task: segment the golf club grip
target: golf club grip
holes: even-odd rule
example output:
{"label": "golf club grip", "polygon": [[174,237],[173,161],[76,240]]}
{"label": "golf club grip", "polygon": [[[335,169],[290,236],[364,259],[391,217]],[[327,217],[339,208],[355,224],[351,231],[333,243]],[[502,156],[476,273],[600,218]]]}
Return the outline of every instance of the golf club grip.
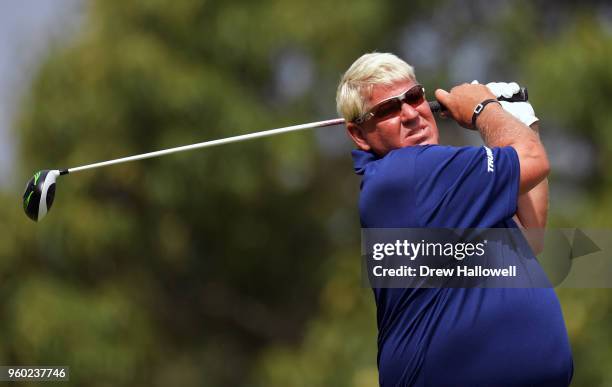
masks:
{"label": "golf club grip", "polygon": [[[517,102],[524,102],[528,101],[528,93],[527,88],[523,87],[515,94],[508,98],[503,96],[496,99],[500,101]],[[428,101],[430,108],[433,113],[437,113],[447,111],[447,109],[437,101]]]}

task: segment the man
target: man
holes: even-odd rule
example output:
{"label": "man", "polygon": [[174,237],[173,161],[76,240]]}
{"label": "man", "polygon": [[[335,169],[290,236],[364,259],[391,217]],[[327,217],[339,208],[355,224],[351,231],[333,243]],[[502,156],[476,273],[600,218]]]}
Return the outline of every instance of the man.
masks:
{"label": "man", "polygon": [[[530,106],[498,103],[491,89],[501,94],[516,84],[490,84],[491,88],[478,84],[462,84],[449,91],[436,90],[436,99],[448,109],[448,115],[464,128],[479,130],[486,147],[454,147],[438,145],[438,130],[436,122],[411,66],[392,54],[373,53],[361,56],[345,73],[338,88],[336,107],[347,123],[347,130],[358,149],[353,151],[355,171],[362,176],[360,200],[360,215],[363,228],[517,228],[517,223],[526,228],[543,228],[546,222],[548,162],[546,152],[536,131],[527,126],[537,121]],[[378,343],[379,380],[382,386],[568,386],[573,373],[572,359],[565,326],[557,297],[552,288],[492,289],[462,289],[458,288],[414,289],[374,288],[379,332]]]}

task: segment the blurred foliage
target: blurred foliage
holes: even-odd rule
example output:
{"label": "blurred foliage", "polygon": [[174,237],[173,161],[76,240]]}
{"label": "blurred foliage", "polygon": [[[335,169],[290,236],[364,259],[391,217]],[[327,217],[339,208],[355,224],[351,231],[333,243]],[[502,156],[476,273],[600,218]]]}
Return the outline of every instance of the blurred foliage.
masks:
{"label": "blurred foliage", "polygon": [[[71,384],[97,386],[173,385],[188,386],[370,386],[377,382],[375,309],[370,291],[360,287],[359,259],[358,178],[351,173],[350,146],[339,127],[296,133],[96,170],[60,178],[53,212],[37,225],[24,217],[17,197],[20,187],[0,195],[0,284],[2,288],[0,364],[71,365]],[[462,55],[465,43],[483,35],[496,51],[483,76],[511,76],[528,84],[537,114],[559,132],[548,136],[575,135],[592,145],[596,162],[587,175],[574,178],[554,173],[551,187],[583,186],[584,202],[575,212],[552,200],[552,226],[585,225],[608,227],[611,214],[612,175],[608,168],[612,145],[612,119],[605,112],[612,99],[607,86],[612,86],[612,23],[598,12],[606,4],[559,2],[552,11],[546,2],[405,2],[360,0],[235,2],[139,0],[129,2],[91,1],[80,35],[70,46],[52,53],[42,67],[23,106],[17,134],[20,140],[20,174],[24,179],[36,169],[71,166],[195,142],[334,116],[334,91],[340,75],[359,54],[374,50],[399,52],[406,60],[429,53],[407,51],[412,26],[427,26],[439,40],[432,69],[416,67],[423,84],[450,87],[453,58]],[[575,355],[575,386],[611,386],[612,301],[608,290],[563,290],[559,292]],[[288,70],[311,80],[303,90],[291,93],[278,77],[288,56],[307,61]]]}

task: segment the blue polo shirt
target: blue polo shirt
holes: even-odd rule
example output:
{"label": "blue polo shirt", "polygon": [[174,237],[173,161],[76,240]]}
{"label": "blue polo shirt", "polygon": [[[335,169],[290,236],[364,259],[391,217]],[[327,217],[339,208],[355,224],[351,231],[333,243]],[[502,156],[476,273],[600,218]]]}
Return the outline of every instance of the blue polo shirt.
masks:
{"label": "blue polo shirt", "polygon": [[[418,289],[374,288],[377,307],[378,337],[378,361],[380,384],[386,386],[566,386],[571,382],[573,367],[570,345],[558,300],[553,288],[493,289],[468,289],[454,288]],[[516,228],[512,216],[516,213],[520,168],[515,148],[457,147],[428,145],[406,147],[392,151],[380,159],[370,152],[353,150],[355,172],[362,176],[359,210],[362,228]]]}

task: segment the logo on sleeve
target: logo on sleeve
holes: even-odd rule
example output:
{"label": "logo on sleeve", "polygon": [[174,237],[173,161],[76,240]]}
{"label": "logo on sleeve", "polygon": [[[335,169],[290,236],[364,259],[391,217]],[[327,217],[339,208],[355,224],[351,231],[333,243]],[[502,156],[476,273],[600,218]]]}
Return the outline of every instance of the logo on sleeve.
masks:
{"label": "logo on sleeve", "polygon": [[489,173],[494,172],[494,163],[493,154],[491,149],[485,146],[484,147],[487,158],[487,172]]}

